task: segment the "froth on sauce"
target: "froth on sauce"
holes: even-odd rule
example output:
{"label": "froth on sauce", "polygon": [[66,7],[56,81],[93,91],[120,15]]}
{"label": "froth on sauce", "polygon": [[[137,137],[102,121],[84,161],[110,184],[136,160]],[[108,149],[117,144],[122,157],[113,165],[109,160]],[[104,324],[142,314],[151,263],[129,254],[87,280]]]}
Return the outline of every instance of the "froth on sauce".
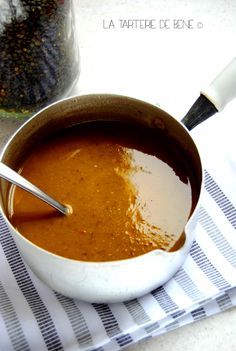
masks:
{"label": "froth on sauce", "polygon": [[72,259],[87,261],[107,261],[125,259],[143,254],[156,249],[171,250],[182,244],[183,230],[192,209],[192,192],[188,167],[181,151],[169,140],[153,129],[132,124],[113,122],[89,122],[63,131],[36,146],[25,158],[19,171],[23,176],[60,202],[72,205],[73,215],[64,216],[33,196],[17,187],[12,187],[9,196],[10,202],[9,218],[13,225],[24,236],[35,244],[53,253]]}

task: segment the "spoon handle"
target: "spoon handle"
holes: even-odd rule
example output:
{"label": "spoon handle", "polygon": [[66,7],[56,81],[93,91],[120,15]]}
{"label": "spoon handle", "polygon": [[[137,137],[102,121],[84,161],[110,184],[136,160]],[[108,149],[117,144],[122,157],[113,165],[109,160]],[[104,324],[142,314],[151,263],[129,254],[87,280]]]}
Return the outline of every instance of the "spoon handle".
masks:
{"label": "spoon handle", "polygon": [[58,210],[65,215],[69,214],[69,208],[60,203],[49,196],[34,185],[24,178],[19,174],[1,162],[0,163],[0,177],[1,177],[14,184],[29,192],[45,202],[51,206]]}

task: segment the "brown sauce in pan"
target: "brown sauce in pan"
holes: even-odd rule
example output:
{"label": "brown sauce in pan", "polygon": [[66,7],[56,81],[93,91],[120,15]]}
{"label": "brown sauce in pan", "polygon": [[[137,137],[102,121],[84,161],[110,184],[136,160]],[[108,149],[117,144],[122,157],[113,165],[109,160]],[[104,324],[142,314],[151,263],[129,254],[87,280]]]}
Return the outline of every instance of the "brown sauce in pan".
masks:
{"label": "brown sauce in pan", "polygon": [[17,187],[12,187],[10,193],[10,204],[9,216],[12,223],[20,233],[35,244],[58,255],[78,260],[93,261],[106,261],[124,259],[140,255],[155,249],[171,250],[180,246],[183,242],[183,230],[191,211],[192,205],[191,175],[182,152],[169,140],[153,129],[147,127],[116,122],[89,122],[63,131],[35,147],[26,157],[19,171],[25,177],[60,202],[72,205],[73,215],[64,216],[33,196]]}

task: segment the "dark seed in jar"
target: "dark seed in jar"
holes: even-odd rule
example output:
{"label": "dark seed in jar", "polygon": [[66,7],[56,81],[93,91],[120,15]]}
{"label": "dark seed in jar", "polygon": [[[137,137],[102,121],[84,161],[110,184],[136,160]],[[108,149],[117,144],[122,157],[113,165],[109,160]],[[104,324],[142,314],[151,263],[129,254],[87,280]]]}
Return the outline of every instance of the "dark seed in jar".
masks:
{"label": "dark seed in jar", "polygon": [[66,95],[75,79],[79,74],[78,51],[74,40],[73,25],[71,17],[71,1],[47,0],[25,0],[14,2],[11,0],[5,0],[0,6],[0,109],[23,112],[28,111],[35,111],[49,103]]}

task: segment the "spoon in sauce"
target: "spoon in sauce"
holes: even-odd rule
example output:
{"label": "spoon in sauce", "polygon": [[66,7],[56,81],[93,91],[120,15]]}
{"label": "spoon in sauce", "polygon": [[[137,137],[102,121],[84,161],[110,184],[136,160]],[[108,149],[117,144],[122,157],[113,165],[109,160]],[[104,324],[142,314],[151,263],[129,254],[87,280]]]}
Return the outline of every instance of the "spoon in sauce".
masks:
{"label": "spoon in sauce", "polygon": [[64,205],[52,198],[34,185],[12,169],[1,162],[0,163],[0,177],[1,177],[14,184],[29,192],[33,195],[37,197],[65,215],[68,215],[72,213],[72,208],[68,205]]}

